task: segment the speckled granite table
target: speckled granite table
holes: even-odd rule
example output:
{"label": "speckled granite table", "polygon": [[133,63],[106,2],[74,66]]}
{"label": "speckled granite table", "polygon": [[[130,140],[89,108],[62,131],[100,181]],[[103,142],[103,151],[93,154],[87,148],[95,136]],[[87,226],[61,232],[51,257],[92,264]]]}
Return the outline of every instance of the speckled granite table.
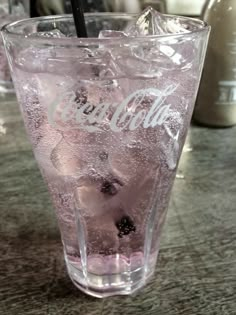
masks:
{"label": "speckled granite table", "polygon": [[62,248],[54,214],[44,185],[32,155],[30,146],[26,137],[19,111],[14,97],[9,97],[0,102],[0,315],[132,315],[197,315],[236,315],[236,129],[212,130],[204,128],[192,127],[189,136],[189,142],[195,151],[183,154],[180,167],[186,178],[176,180],[171,203],[162,241],[160,254],[155,276],[149,284],[138,295],[127,297],[117,297],[101,300],[85,296],[73,286],[66,273],[62,255]]}

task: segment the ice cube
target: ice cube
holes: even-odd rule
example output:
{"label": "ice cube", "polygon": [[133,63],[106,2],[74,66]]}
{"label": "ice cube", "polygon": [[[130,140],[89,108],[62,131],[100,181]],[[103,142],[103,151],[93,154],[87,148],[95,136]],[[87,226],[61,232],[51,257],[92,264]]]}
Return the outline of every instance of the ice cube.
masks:
{"label": "ice cube", "polygon": [[122,38],[127,37],[127,34],[125,32],[119,31],[106,30],[102,30],[101,32],[100,30],[99,37],[100,39],[109,38]]}
{"label": "ice cube", "polygon": [[105,62],[103,63],[103,67],[100,67],[99,74],[100,79],[103,80],[108,80],[111,82],[108,82],[111,86],[112,84],[117,86],[116,80],[113,80],[122,75],[122,71],[120,66],[119,65],[113,57],[112,53],[107,51],[105,56],[104,57]]}
{"label": "ice cube", "polygon": [[162,149],[165,156],[165,162],[168,168],[168,169],[172,171],[176,169],[180,155],[180,146],[177,140],[171,139],[170,139],[168,143],[165,145],[163,145]]}
{"label": "ice cube", "polygon": [[[133,186],[138,183],[145,173],[145,169],[152,167],[155,167],[158,163],[156,156],[152,156],[152,149],[148,146],[141,142],[145,139],[140,138],[139,141],[133,141],[128,139],[124,139],[123,144],[119,147],[113,153],[109,155],[109,162],[113,173],[116,177],[121,179],[125,184],[132,183]],[[130,135],[126,135],[125,138],[129,136]]]}
{"label": "ice cube", "polygon": [[[131,46],[130,51],[125,52],[121,52],[121,54],[117,57],[115,61],[116,65],[120,72],[121,73],[126,76],[144,76],[147,78],[151,78],[160,76],[160,62],[161,61],[157,62],[154,60],[150,60],[147,54],[149,52],[144,51],[143,47],[136,48]],[[144,58],[144,53],[146,53],[146,55]],[[157,50],[156,48],[156,52],[157,54]]]}
{"label": "ice cube", "polygon": [[67,142],[63,139],[62,139],[52,151],[51,154],[51,161],[53,165],[61,175],[70,176],[77,176],[80,171],[82,168],[82,162],[78,157],[73,150],[71,146],[69,146]]}
{"label": "ice cube", "polygon": [[103,214],[104,210],[103,206],[105,203],[104,194],[100,192],[95,182],[93,183],[92,181],[88,180],[84,180],[82,184],[77,189],[75,193],[75,198],[77,202],[78,207],[84,209],[83,213],[85,213],[90,216],[95,216],[101,214]]}
{"label": "ice cube", "polygon": [[52,48],[38,49],[34,47],[31,47],[21,52],[15,60],[16,66],[24,70],[24,71],[35,72],[47,72],[48,64],[48,60],[49,62],[50,58],[55,58],[55,53],[54,48]]}
{"label": "ice cube", "polygon": [[[117,73],[128,76],[144,76],[147,78],[158,78],[162,77],[164,71],[176,70],[177,71],[181,70],[183,71],[191,69],[193,66],[192,60],[197,48],[195,47],[194,39],[190,38],[189,39],[185,38],[184,44],[180,41],[171,39],[168,37],[164,37],[156,41],[145,41],[141,44],[135,43],[129,46],[122,46],[121,50],[117,47],[116,51],[112,51],[113,63],[118,70]],[[166,73],[165,78],[166,80]]]}
{"label": "ice cube", "polygon": [[78,187],[75,192],[75,197],[78,208],[82,209],[83,215],[91,217],[91,216],[96,217],[108,212],[112,217],[119,207],[119,202],[117,202],[118,195],[124,185],[118,180],[114,178],[110,177],[106,178],[100,175],[95,173],[92,177],[88,174],[80,179]]}
{"label": "ice cube", "polygon": [[167,18],[165,23],[165,27],[164,29],[166,33],[174,34],[179,33],[188,33],[191,31],[187,28],[189,27],[186,25],[181,24],[180,20],[177,16],[175,19],[171,18]]}
{"label": "ice cube", "polygon": [[[95,253],[100,254],[100,257],[103,257],[103,255],[108,255],[116,253],[118,249],[119,243],[117,233],[118,235],[118,231],[114,220],[108,213],[106,216],[95,216],[97,217],[92,216],[91,218],[86,218],[88,230],[87,228],[87,237],[88,251],[95,254]],[[103,271],[108,267],[104,261],[100,267]],[[94,268],[93,272],[99,272],[95,266],[97,266],[97,264],[92,268]],[[93,255],[89,255],[89,261],[91,261]]]}
{"label": "ice cube", "polygon": [[61,31],[57,29],[53,29],[53,30],[45,32],[38,32],[32,33],[26,36],[31,38],[34,37],[55,38],[64,38],[66,37]]}
{"label": "ice cube", "polygon": [[42,129],[40,131],[41,137],[34,150],[34,153],[37,161],[40,166],[41,169],[45,175],[49,177],[54,175],[58,173],[58,172],[53,165],[51,159],[52,148],[58,143],[61,141],[62,137],[60,133],[56,130],[52,128],[49,124],[43,124],[40,129]]}
{"label": "ice cube", "polygon": [[163,15],[151,7],[147,7],[137,19],[133,21],[128,25],[124,31],[127,35],[132,36],[158,35],[172,34],[179,33],[185,33],[189,32],[185,25],[182,25],[177,17],[175,18],[172,17],[170,18]]}
{"label": "ice cube", "polygon": [[[50,74],[64,76],[64,78],[69,78],[77,76],[79,80],[80,79],[91,79],[94,75],[96,70],[94,66],[100,62],[101,65],[104,60],[94,60],[92,52],[86,48],[81,49],[75,48],[77,47],[68,49],[61,46],[53,47],[44,47],[38,48],[34,41],[34,37],[32,34],[32,46],[20,52],[16,59],[14,61],[16,66],[26,72],[35,73],[48,73]],[[35,37],[35,41],[38,39]]]}
{"label": "ice cube", "polygon": [[158,143],[152,145],[157,148],[161,157],[163,165],[166,165],[167,169],[171,171],[175,170],[177,166],[180,155],[181,146],[180,145],[182,142],[181,138],[184,134],[183,129],[185,128],[184,125],[182,114],[176,110],[170,110],[168,116],[166,120],[163,124],[161,128],[162,132],[159,136]]}
{"label": "ice cube", "polygon": [[[162,178],[160,172],[160,167],[156,164],[151,163],[146,164],[146,167],[136,168],[132,166],[136,161],[129,159],[127,157],[123,159],[123,163],[127,163],[131,166],[129,170],[125,169],[128,173],[124,174],[124,170],[123,165],[116,165],[114,171],[115,172],[120,175],[122,179],[125,183],[124,188],[120,191],[119,195],[119,202],[121,205],[123,210],[124,216],[129,216],[132,220],[136,231],[134,231],[138,233],[140,232],[137,226],[143,225],[143,219],[145,214],[151,207],[152,197],[156,194],[157,190],[156,185],[160,182]],[[122,218],[121,216],[116,222],[118,223]]]}
{"label": "ice cube", "polygon": [[165,34],[165,32],[162,26],[165,22],[165,17],[157,11],[155,10],[151,7],[147,7],[138,18],[130,23],[124,31],[126,33],[130,36],[151,35],[158,35]]}

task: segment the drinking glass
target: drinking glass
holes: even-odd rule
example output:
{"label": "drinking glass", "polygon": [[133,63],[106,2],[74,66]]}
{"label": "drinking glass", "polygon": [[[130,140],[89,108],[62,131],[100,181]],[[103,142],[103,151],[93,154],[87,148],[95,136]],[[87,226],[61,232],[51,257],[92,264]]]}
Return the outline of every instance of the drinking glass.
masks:
{"label": "drinking glass", "polygon": [[[188,29],[187,33],[150,36],[127,37],[119,33],[135,18],[131,14],[104,14],[86,14],[86,21],[89,38],[76,38],[72,16],[41,17],[17,22],[4,27],[2,33],[17,95],[27,131],[32,144],[35,156],[53,201],[61,233],[65,259],[69,275],[76,286],[88,294],[98,297],[103,297],[120,294],[130,294],[141,288],[154,273],[159,249],[160,237],[180,156],[189,126],[198,89],[210,28],[201,21],[178,16],[178,20]],[[165,16],[171,20],[177,17]]]}

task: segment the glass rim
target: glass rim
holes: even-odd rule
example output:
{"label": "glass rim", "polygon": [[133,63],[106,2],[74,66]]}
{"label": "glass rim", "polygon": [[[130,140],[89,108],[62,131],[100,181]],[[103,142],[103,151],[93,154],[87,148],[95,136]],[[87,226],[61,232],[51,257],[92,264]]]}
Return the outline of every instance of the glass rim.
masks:
{"label": "glass rim", "polygon": [[[112,44],[119,43],[141,42],[149,40],[167,39],[184,38],[187,36],[190,36],[210,31],[210,26],[205,22],[199,19],[177,15],[163,14],[165,17],[169,17],[177,19],[181,19],[186,21],[191,21],[200,26],[186,33],[175,33],[156,35],[149,35],[121,37],[100,38],[94,37],[85,38],[71,37],[64,37],[60,38],[54,37],[29,37],[23,33],[18,33],[14,31],[15,27],[24,23],[29,23],[29,25],[33,25],[38,22],[48,21],[52,21],[56,22],[62,20],[62,19],[73,20],[72,14],[64,14],[62,15],[52,15],[40,17],[32,18],[28,18],[19,20],[5,24],[0,30],[2,34],[6,34],[17,39],[29,40],[34,42],[47,43],[61,43],[75,45],[83,45],[87,46],[100,43],[108,44],[110,42],[114,43]],[[95,12],[97,13],[85,13],[85,17],[88,18],[96,17],[101,18],[112,18],[119,17],[121,18],[134,17],[138,14],[121,13],[99,12],[101,13]],[[13,31],[8,29],[13,27]]]}

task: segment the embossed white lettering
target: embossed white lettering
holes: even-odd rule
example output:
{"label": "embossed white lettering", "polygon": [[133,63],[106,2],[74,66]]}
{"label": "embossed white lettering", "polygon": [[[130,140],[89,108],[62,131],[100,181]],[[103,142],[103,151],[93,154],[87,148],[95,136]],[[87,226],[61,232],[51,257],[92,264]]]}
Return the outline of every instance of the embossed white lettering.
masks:
{"label": "embossed white lettering", "polygon": [[155,88],[143,89],[134,92],[126,98],[120,103],[115,103],[111,104],[107,103],[93,104],[89,103],[83,104],[77,104],[75,101],[74,93],[70,92],[57,98],[48,109],[48,119],[50,124],[55,127],[63,129],[63,125],[69,121],[71,121],[79,126],[72,125],[71,128],[83,128],[90,132],[102,130],[101,125],[105,118],[110,119],[110,127],[112,131],[119,132],[127,128],[129,130],[133,131],[140,127],[146,128],[160,126],[164,124],[171,114],[171,104],[166,104],[167,99],[179,86],[174,84],[161,91]]}

